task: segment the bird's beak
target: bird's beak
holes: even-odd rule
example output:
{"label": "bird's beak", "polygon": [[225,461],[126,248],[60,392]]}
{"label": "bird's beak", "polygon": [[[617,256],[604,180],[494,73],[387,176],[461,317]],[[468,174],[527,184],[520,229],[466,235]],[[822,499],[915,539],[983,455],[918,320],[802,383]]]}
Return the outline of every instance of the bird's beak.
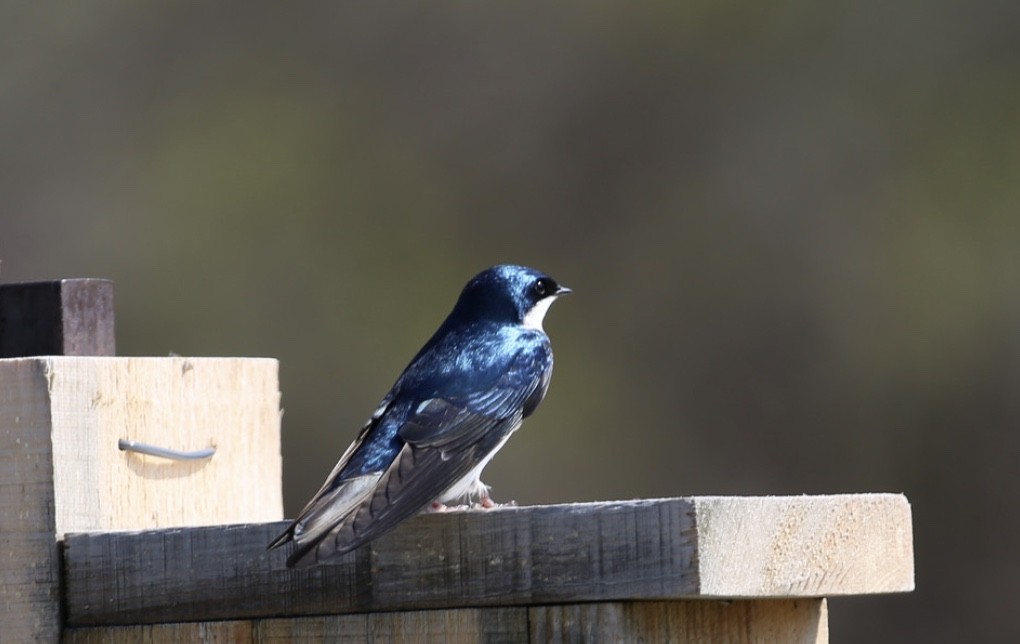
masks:
{"label": "bird's beak", "polygon": [[557,296],[567,295],[573,292],[571,288],[561,285],[559,285],[555,293],[556,297]]}

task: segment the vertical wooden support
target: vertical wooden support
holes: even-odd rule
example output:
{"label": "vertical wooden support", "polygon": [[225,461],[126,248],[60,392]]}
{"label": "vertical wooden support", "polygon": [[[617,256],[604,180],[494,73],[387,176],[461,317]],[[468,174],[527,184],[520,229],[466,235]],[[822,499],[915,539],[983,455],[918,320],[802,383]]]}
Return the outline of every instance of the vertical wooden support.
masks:
{"label": "vertical wooden support", "polygon": [[[46,375],[40,364],[29,361],[5,365],[0,393],[0,535],[4,544],[0,551],[0,641],[56,641],[61,630],[59,568],[59,557],[55,538],[57,518],[54,485],[53,449],[50,435],[52,411]],[[0,285],[0,358],[46,355],[113,356],[115,351],[112,281],[92,279],[71,279],[48,282]]]}
{"label": "vertical wooden support", "polygon": [[[54,641],[60,632],[60,571],[57,541],[68,531],[127,530],[280,520],[282,516],[279,397],[276,360],[243,358],[118,358],[53,356],[40,358],[0,359],[0,604],[0,641]],[[215,447],[215,455],[205,460],[179,462],[118,450],[118,439],[128,439],[186,451],[201,447]]]}
{"label": "vertical wooden support", "polygon": [[[279,394],[276,359],[212,358],[115,358],[113,286],[109,280],[72,279],[0,286],[0,607],[0,641],[57,641],[61,632],[61,568],[57,541],[68,531],[121,530],[275,520],[282,518]],[[201,460],[175,461],[118,449],[121,439],[182,451],[211,448],[212,456]]]}
{"label": "vertical wooden support", "polygon": [[14,642],[57,641],[60,635],[60,559],[55,535],[55,517],[52,454],[49,431],[50,403],[42,370],[33,362],[18,362],[7,366],[7,375],[0,389],[0,552],[0,640]]}
{"label": "vertical wooden support", "polygon": [[113,282],[101,279],[66,279],[57,281],[0,285],[0,358],[52,355],[83,356],[115,356]]}

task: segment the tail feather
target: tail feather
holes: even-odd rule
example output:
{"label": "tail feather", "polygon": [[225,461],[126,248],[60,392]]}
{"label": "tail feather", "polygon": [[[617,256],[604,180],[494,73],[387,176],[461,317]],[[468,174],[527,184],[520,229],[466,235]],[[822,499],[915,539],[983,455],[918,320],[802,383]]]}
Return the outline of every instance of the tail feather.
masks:
{"label": "tail feather", "polygon": [[274,549],[293,541],[296,549],[288,558],[287,566],[292,567],[301,564],[302,560],[332,531],[345,521],[352,512],[356,510],[372,491],[382,473],[377,473],[348,479],[334,489],[324,490],[308,504],[299,518],[289,525],[286,530],[269,544],[268,549]]}

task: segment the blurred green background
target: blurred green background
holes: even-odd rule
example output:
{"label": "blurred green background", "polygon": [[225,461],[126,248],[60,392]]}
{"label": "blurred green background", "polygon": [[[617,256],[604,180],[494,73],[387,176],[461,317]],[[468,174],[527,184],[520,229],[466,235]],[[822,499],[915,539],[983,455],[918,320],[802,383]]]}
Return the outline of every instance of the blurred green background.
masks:
{"label": "blurred green background", "polygon": [[116,280],[119,350],[123,355],[270,356],[281,359],[286,507],[292,516],[316,488],[409,359],[445,316],[467,278],[494,262],[524,263],[546,270],[577,293],[554,307],[546,322],[558,363],[547,402],[486,471],[497,499],[536,503],[681,495],[905,492],[913,503],[918,591],[910,595],[834,600],[830,604],[833,641],[1008,641],[1020,638],[1020,611],[1016,611],[1020,426],[1020,2],[929,2],[467,3],[12,3],[0,4],[0,280],[13,281],[92,276]]}

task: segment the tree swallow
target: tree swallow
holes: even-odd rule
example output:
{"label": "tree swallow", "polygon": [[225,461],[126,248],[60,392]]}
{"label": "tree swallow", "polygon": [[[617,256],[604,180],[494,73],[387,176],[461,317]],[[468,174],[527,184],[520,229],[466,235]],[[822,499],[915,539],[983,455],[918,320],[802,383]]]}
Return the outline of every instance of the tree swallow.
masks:
{"label": "tree swallow", "polygon": [[571,291],[543,273],[522,266],[500,265],[485,270],[468,282],[449,316],[409,364],[299,517],[268,548],[273,549],[293,540],[295,547],[286,564],[290,567],[312,565],[350,552],[427,508],[442,509],[447,502],[467,498],[487,508],[495,506],[479,476],[485,466],[543,400],[551,378],[553,359],[550,341],[541,323],[554,299]]}

